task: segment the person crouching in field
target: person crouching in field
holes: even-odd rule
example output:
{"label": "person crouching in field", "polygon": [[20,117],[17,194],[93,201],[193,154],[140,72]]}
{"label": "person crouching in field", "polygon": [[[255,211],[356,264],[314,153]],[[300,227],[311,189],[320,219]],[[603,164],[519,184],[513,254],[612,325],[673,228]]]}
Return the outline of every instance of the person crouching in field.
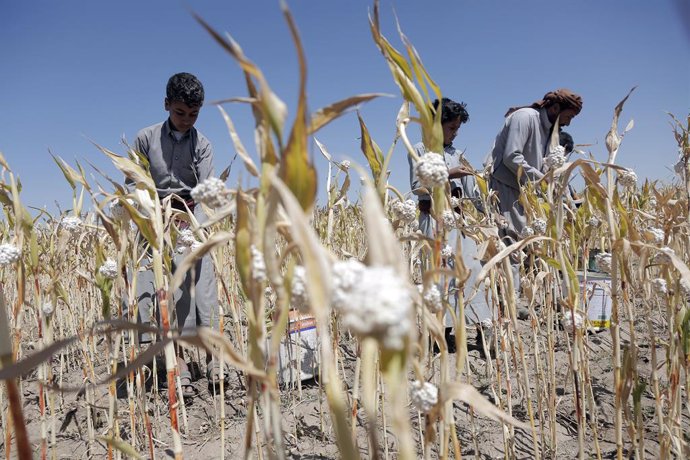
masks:
{"label": "person crouching in field", "polygon": [[[464,103],[459,103],[445,97],[441,101],[435,100],[433,104],[433,111],[441,110],[441,122],[443,133],[443,156],[447,167],[452,197],[456,199],[469,199],[481,213],[482,207],[472,169],[465,160],[462,152],[452,145],[462,124],[468,122],[469,116]],[[412,192],[418,197],[419,217],[419,229],[427,238],[435,238],[437,221],[431,214],[432,205],[431,198],[421,186],[418,178],[415,173],[415,161],[408,155],[410,170],[410,181]],[[463,263],[470,272],[470,277],[465,283],[464,293],[466,298],[470,295],[476,276],[481,269],[480,262],[475,258],[477,246],[474,240],[461,233]],[[480,292],[464,307],[468,321],[477,323],[492,317],[485,299],[484,293]],[[448,289],[442,297],[447,297],[451,307],[458,313],[458,291],[455,277],[448,282]],[[445,313],[446,337],[450,350],[454,350],[453,323],[451,314]],[[457,230],[453,230],[448,235],[449,248],[453,254],[458,253],[454,247],[458,237]],[[413,146],[420,158],[429,151],[422,142]],[[445,256],[449,269],[454,269],[454,256]],[[442,288],[443,282],[437,287]]]}
{"label": "person crouching in field", "polygon": [[[132,147],[148,161],[150,173],[156,186],[159,200],[175,193],[171,206],[184,211],[183,200],[200,223],[207,219],[201,206],[197,206],[191,196],[192,189],[199,183],[213,176],[213,150],[209,140],[194,127],[204,100],[204,89],[197,77],[188,73],[178,73],[169,78],[163,106],[169,115],[165,121],[139,130]],[[211,314],[217,310],[218,300],[216,279],[210,255],[206,255],[187,273],[185,281],[173,295],[178,329],[192,329],[198,326],[211,326]],[[156,310],[156,289],[152,269],[138,273],[137,292],[138,320],[146,325],[152,322],[152,312]],[[193,394],[192,377],[181,348],[178,348],[177,363],[184,395],[189,396]],[[215,361],[211,362],[211,355],[207,354],[207,375],[210,384],[218,383],[225,375]],[[173,272],[184,256],[176,253],[173,258]],[[144,343],[150,341],[151,337],[144,334],[140,340]],[[187,224],[180,221],[177,226],[183,227]]]}

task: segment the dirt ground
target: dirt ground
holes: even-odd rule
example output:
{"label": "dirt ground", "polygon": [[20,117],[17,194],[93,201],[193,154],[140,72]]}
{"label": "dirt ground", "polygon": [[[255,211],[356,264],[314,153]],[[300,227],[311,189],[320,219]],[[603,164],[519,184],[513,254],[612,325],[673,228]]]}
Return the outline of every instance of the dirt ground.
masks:
{"label": "dirt ground", "polygon": [[[182,441],[185,458],[220,458],[224,448],[226,458],[236,458],[244,453],[244,440],[246,436],[248,399],[244,379],[232,369],[225,393],[225,431],[220,428],[220,394],[209,387],[203,363],[194,376],[195,395],[187,400],[180,422],[183,428]],[[293,459],[340,459],[324,393],[317,380],[303,382],[301,390],[285,388],[281,391],[282,423],[287,457]],[[55,412],[54,423],[48,417],[48,427],[55,423],[55,459],[106,458],[106,444],[100,439],[88,441],[87,412],[89,406],[97,437],[107,435],[108,389],[101,386],[90,406],[81,393],[54,393]],[[586,458],[597,458],[597,448],[603,458],[615,458],[612,344],[610,330],[587,334],[585,340],[595,404],[595,411],[587,414],[589,422],[595,421],[597,434],[588,426],[585,440]],[[555,352],[557,365],[556,380],[557,407],[556,434],[558,441],[557,452],[545,452],[545,458],[576,458],[578,451],[578,435],[573,393],[574,387],[565,331],[557,330]],[[462,457],[483,459],[504,458],[506,429],[499,423],[473,413],[465,403],[454,402],[454,415]],[[658,458],[659,444],[652,386],[649,381],[652,350],[646,342],[645,324],[641,321],[635,327],[638,333],[638,373],[647,384],[641,398],[641,412],[646,429],[645,447],[649,458]],[[147,409],[154,439],[156,459],[173,457],[166,391],[151,388],[147,393]],[[24,411],[36,459],[40,454],[40,422],[36,374],[22,381]],[[147,435],[144,429],[136,431],[131,439],[129,407],[124,384],[118,385],[118,407],[121,436],[145,458],[149,457]],[[485,359],[479,350],[471,349],[467,361],[471,383],[492,402],[497,394]],[[537,391],[532,329],[530,320],[521,320],[518,327],[526,352],[533,398]],[[513,365],[511,370],[511,414],[519,420],[530,422]],[[341,342],[339,352],[347,384],[352,385],[356,358],[355,342]],[[531,434],[515,428],[512,449],[516,458],[534,458]],[[364,427],[365,417],[360,412],[356,418],[356,430],[362,458],[371,458]],[[272,447],[264,437],[260,418],[252,430],[254,447],[258,436],[263,446],[263,458]],[[533,401],[536,425],[544,424],[543,433],[548,436],[549,422],[546,418],[546,410]],[[81,384],[83,372],[75,361],[67,373],[65,384]],[[388,431],[380,436],[390,458],[396,458],[395,437]],[[419,428],[420,416],[411,408],[410,413],[420,457],[422,456]],[[623,346],[630,341],[628,325],[621,327]],[[665,351],[657,347],[657,362],[664,363]],[[624,432],[625,448],[630,450],[629,433]],[[468,342],[474,342],[475,329],[470,327]],[[4,438],[0,447],[1,456],[7,455]],[[504,404],[507,397],[504,383],[500,399]],[[203,357],[195,353],[194,360],[204,363]],[[255,446],[251,457],[261,458]],[[106,374],[106,368],[103,364],[96,372]],[[133,412],[140,416],[143,412],[140,406]],[[437,355],[432,358],[431,366],[437,365]],[[353,388],[349,386],[348,393],[351,402]],[[687,413],[681,423],[688,426]],[[13,445],[10,457],[15,458],[16,452]],[[432,449],[432,459],[440,454]]]}

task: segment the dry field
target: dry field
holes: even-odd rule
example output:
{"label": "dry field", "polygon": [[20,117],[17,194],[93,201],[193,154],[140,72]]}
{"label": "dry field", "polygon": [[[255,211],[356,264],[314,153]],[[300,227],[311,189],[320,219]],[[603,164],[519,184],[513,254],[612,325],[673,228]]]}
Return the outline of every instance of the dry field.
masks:
{"label": "dry field", "polygon": [[[251,155],[235,132],[232,120],[223,112],[237,152],[258,186],[249,190],[225,189],[224,177],[198,185],[197,194],[210,218],[204,223],[156,198],[153,182],[137,154],[102,151],[133,184],[126,189],[120,179],[102,178],[110,189],[89,182],[83,168],[55,158],[75,196],[70,212],[32,217],[22,203],[16,177],[3,157],[0,194],[5,214],[0,249],[0,453],[7,458],[386,458],[638,458],[688,458],[690,437],[688,386],[690,362],[690,213],[689,120],[671,118],[679,148],[677,184],[638,183],[634,172],[616,163],[629,125],[621,132],[617,123],[630,93],[615,107],[606,144],[609,160],[602,164],[586,154],[573,161],[558,157],[557,140],[552,140],[553,161],[544,181],[524,188],[522,196],[531,231],[509,247],[499,241],[495,194],[486,188],[486,171],[475,172],[486,214],[477,212],[469,202],[452,202],[446,179],[426,181],[439,225],[434,238],[424,238],[416,229],[415,208],[386,181],[394,145],[400,142],[417,162],[406,131],[411,123],[420,127],[424,144],[433,152],[442,150],[440,119],[425,108],[442,95],[411,44],[401,33],[402,53],[380,34],[377,3],[371,17],[372,36],[402,93],[397,135],[387,153],[381,150],[360,118],[362,149],[368,170],[332,159],[326,146],[314,141],[330,166],[318,183],[327,189],[327,204],[316,208],[317,172],[309,158],[308,146],[319,129],[377,94],[357,95],[308,114],[306,99],[306,66],[297,30],[288,9],[284,11],[296,45],[302,77],[294,123],[288,127],[286,106],[238,44],[196,19],[240,65],[256,125],[256,153]],[[210,253],[218,276],[219,305],[212,326],[180,336],[170,298],[196,259]],[[314,318],[318,337],[316,378],[279,382],[281,347],[295,311]],[[591,253],[610,280],[611,324],[601,332],[588,331],[579,274],[588,266]],[[132,275],[142,268],[144,255],[149,254],[156,281],[161,328],[137,324],[120,312],[136,290]],[[442,295],[451,277],[460,283],[454,350],[446,346],[443,318],[453,300]],[[176,345],[184,346],[195,367],[192,397],[183,398],[175,364]],[[465,308],[482,294],[496,316],[480,329],[465,319]],[[227,366],[230,378],[218,388],[205,378],[205,354]],[[465,267],[461,231],[476,244],[482,264],[471,276]],[[585,179],[579,207],[568,200],[568,183],[575,173]],[[159,340],[145,348],[132,338],[143,331],[156,332]],[[515,294],[511,263],[520,258],[519,295]],[[360,198],[352,204],[350,186],[363,177]],[[291,356],[289,365],[300,367],[309,355]],[[185,254],[184,262],[172,270],[172,253]],[[92,210],[84,213],[84,200],[92,200]]]}

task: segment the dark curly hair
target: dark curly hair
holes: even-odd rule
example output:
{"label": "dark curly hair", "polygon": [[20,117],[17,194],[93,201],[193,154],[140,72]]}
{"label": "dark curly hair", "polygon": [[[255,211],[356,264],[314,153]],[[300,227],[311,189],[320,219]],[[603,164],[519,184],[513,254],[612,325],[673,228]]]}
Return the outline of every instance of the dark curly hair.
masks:
{"label": "dark curly hair", "polygon": [[174,74],[169,80],[166,87],[166,97],[169,102],[183,102],[191,107],[202,106],[204,99],[204,90],[203,86],[196,76],[185,72]]}
{"label": "dark curly hair", "polygon": [[[459,103],[444,97],[441,101],[442,110],[441,119],[441,124],[460,118],[461,123],[467,123],[469,120],[469,114],[466,108],[466,103]],[[433,102],[433,114],[438,108],[439,104],[439,100],[435,99]]]}

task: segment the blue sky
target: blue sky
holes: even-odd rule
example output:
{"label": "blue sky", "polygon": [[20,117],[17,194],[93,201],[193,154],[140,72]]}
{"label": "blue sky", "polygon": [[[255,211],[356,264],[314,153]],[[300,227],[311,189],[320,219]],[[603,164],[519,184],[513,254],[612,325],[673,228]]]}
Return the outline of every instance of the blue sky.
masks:
{"label": "blue sky", "polygon": [[[73,165],[77,160],[92,174],[89,162],[118,177],[106,157],[92,145],[91,141],[123,154],[122,135],[131,141],[139,129],[165,119],[164,90],[168,77],[181,70],[197,74],[205,85],[207,102],[247,95],[240,68],[190,16],[193,9],[219,31],[230,33],[265,74],[272,87],[294,113],[298,81],[296,55],[277,0],[173,2],[120,0],[116,2],[30,1],[5,3],[0,20],[0,51],[3,79],[0,89],[0,150],[22,182],[24,203],[54,211],[56,200],[63,209],[71,207],[71,189],[50,157],[49,150]],[[471,121],[462,127],[455,144],[477,168],[489,150],[508,106],[529,104],[549,90],[565,86],[583,95],[584,109],[568,129],[577,143],[592,144],[588,149],[599,161],[607,158],[604,141],[615,105],[633,86],[638,86],[623,111],[621,129],[632,118],[636,125],[624,140],[617,162],[635,169],[640,177],[670,182],[677,151],[666,111],[683,118],[690,112],[690,11],[683,0],[589,0],[575,1],[381,0],[382,31],[397,48],[402,48],[395,27],[395,14],[446,97],[467,102]],[[386,151],[391,144],[401,99],[388,69],[371,38],[367,16],[373,2],[361,0],[294,0],[287,2],[299,27],[308,62],[308,101],[310,111],[359,93],[384,92],[396,97],[373,100],[359,110],[375,141]],[[349,159],[365,164],[359,145],[359,129],[356,114],[351,112],[316,134],[336,159]],[[203,110],[196,126],[214,143],[218,173],[230,164],[235,152],[219,111],[209,103]],[[256,159],[252,133],[253,121],[247,105],[225,105],[245,144]],[[391,167],[391,183],[402,191],[408,191],[408,169],[404,149],[396,148]],[[228,185],[255,186],[239,160],[234,161]],[[320,178],[320,203],[324,202],[326,166],[320,154],[312,147]],[[419,139],[418,129],[410,127],[411,139]]]}

